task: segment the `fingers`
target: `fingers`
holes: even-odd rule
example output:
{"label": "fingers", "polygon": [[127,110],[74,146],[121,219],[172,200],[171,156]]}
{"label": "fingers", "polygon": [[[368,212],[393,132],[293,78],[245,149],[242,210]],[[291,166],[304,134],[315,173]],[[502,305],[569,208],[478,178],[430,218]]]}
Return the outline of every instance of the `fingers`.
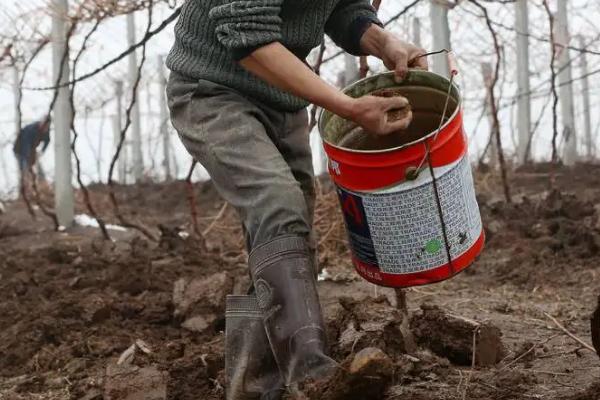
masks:
{"label": "fingers", "polygon": [[410,105],[408,99],[402,96],[394,96],[396,97],[383,98],[384,102],[383,104],[384,106],[384,111],[387,112],[393,110],[401,109],[406,107]]}
{"label": "fingers", "polygon": [[421,69],[428,70],[428,60],[421,55],[426,54],[426,51],[414,45],[399,39],[390,33],[387,37],[381,58],[389,69],[394,71],[396,81],[399,82],[405,79],[410,68]]}
{"label": "fingers", "polygon": [[411,123],[413,118],[413,115],[412,110],[409,110],[404,118],[394,121],[388,121],[386,124],[386,129],[388,133],[388,134],[407,129]]}
{"label": "fingers", "polygon": [[367,132],[377,135],[387,135],[407,128],[412,121],[413,116],[408,99],[402,96],[386,97],[378,97],[368,95],[357,99],[358,103],[357,111],[352,120]]}
{"label": "fingers", "polygon": [[394,58],[395,62],[395,69],[394,69],[396,80],[399,81],[404,80],[408,72],[409,65],[408,64],[408,55],[406,51],[397,51],[397,52]]}
{"label": "fingers", "polygon": [[419,50],[419,54],[413,58],[409,61],[409,67],[417,69],[428,70],[429,66],[427,57],[426,57],[422,55],[426,54],[425,50],[420,49],[422,50]]}
{"label": "fingers", "polygon": [[386,122],[385,124],[378,133],[379,136],[385,136],[393,134],[400,133],[405,130],[409,127],[412,121],[412,111],[407,114],[407,116],[400,120]]}
{"label": "fingers", "polygon": [[[413,116],[408,99],[402,96],[394,96],[396,97],[383,98],[379,98],[381,106],[380,111],[384,114],[379,118],[382,118],[381,126],[377,133],[380,135],[388,135],[398,131],[406,129],[412,121]],[[390,118],[390,113],[398,110],[403,110],[400,115],[404,114],[401,119],[392,121]],[[396,114],[395,118],[397,118],[398,113],[393,113]]]}

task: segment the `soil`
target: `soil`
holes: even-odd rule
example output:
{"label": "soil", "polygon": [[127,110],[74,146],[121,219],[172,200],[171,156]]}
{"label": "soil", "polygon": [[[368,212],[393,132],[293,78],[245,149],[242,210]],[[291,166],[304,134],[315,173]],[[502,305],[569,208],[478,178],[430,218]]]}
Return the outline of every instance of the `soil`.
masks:
{"label": "soil", "polygon": [[[301,388],[302,395],[312,400],[377,400],[385,396],[385,390],[391,383],[393,377],[394,367],[392,359],[379,348],[368,347],[361,350],[352,357],[348,357],[341,364],[340,368],[336,370],[332,378],[315,382],[304,383]],[[299,397],[285,396],[295,400]]]}
{"label": "soil", "polygon": [[592,342],[595,349],[600,358],[600,295],[598,298],[598,305],[593,315],[591,320],[591,324]]}
{"label": "soil", "polygon": [[[78,227],[65,232],[53,232],[50,221],[38,212],[34,221],[21,202],[6,202],[6,213],[0,215],[0,399],[178,399],[224,399],[224,296],[230,292],[244,293],[249,285],[243,236],[235,212],[228,207],[217,221],[223,204],[210,183],[194,185],[200,231],[208,231],[203,241],[194,238],[184,182],[170,182],[116,188],[122,215],[147,227],[158,240],[154,242],[135,230],[110,230],[113,241],[104,241],[95,227]],[[439,399],[600,399],[600,358],[564,332],[552,317],[574,336],[592,344],[591,320],[600,292],[600,166],[582,165],[572,168],[535,165],[511,173],[512,205],[503,201],[500,180],[495,173],[481,172],[476,175],[478,197],[488,239],[484,253],[470,269],[446,282],[407,290],[408,311],[418,347],[412,348],[402,327],[408,320],[396,306],[396,292],[364,282],[353,272],[334,192],[326,177],[321,180],[317,219],[321,265],[325,268],[319,287],[333,357],[341,362],[365,349],[378,348],[389,358],[389,387],[376,398],[428,400]],[[454,329],[449,320],[454,318],[492,327],[504,346],[490,366],[469,363],[478,349],[460,348],[467,360],[456,357],[457,341],[470,342],[473,334]],[[97,185],[90,187],[94,204],[108,222],[116,224],[105,186]],[[344,391],[350,396],[372,387],[349,379],[326,396],[334,398]],[[445,341],[443,347],[423,338],[428,330]],[[433,318],[419,318],[425,310],[435,310]],[[79,194],[78,213],[85,210]]]}
{"label": "soil", "polygon": [[480,323],[467,319],[449,315],[437,306],[422,305],[422,312],[413,316],[410,325],[419,345],[430,349],[438,355],[446,357],[453,363],[459,365],[474,365],[489,366],[497,364],[505,357],[506,353],[499,328],[490,323]]}

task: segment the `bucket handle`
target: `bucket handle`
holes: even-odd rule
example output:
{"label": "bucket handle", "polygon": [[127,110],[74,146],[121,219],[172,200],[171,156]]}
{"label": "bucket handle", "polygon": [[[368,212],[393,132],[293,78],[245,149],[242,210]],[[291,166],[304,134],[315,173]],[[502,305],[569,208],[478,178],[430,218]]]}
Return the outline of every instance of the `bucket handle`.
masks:
{"label": "bucket handle", "polygon": [[[417,58],[435,54],[447,53],[448,63],[450,70],[450,79],[440,123],[433,136],[430,141],[435,142],[440,133],[446,119],[454,78],[459,74],[458,70],[456,60],[453,52],[445,49],[439,51],[427,53],[419,56]],[[424,140],[425,148],[425,154],[417,167],[406,168],[405,177],[408,180],[416,180],[422,169],[425,163],[430,157],[430,150],[428,140]]]}
{"label": "bucket handle", "polygon": [[[431,148],[428,140],[423,141],[425,148],[425,153],[420,163],[417,167],[413,167],[406,169],[406,180],[416,180],[425,162],[427,161],[429,171],[431,175],[436,204],[441,224],[442,234],[447,257],[450,270],[453,276],[455,271],[451,255],[451,250],[446,223],[443,212],[437,179],[431,161]],[[447,53],[448,63],[450,74],[450,80],[440,123],[434,135],[431,140],[431,142],[435,142],[442,128],[445,121],[448,109],[449,101],[454,80],[458,72],[457,64],[453,52],[447,49],[425,54],[417,57],[423,57],[434,54]]]}
{"label": "bucket handle", "polygon": [[455,76],[459,74],[458,65],[453,50],[443,49],[442,50],[434,51],[421,54],[415,57],[409,61],[409,65],[413,63],[418,59],[430,56],[439,54],[446,53],[449,70],[451,76]]}

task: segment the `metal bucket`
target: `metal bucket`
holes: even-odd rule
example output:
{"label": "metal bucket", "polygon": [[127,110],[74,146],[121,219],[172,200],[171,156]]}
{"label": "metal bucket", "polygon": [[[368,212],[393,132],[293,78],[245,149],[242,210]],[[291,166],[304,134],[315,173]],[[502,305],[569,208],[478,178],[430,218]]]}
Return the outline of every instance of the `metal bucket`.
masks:
{"label": "metal bucket", "polygon": [[[326,111],[321,114],[319,127],[329,161],[329,172],[336,185],[343,213],[354,264],[358,273],[367,280],[378,285],[393,287],[407,287],[432,283],[447,279],[468,267],[482,250],[484,243],[484,233],[474,189],[472,174],[467,152],[467,140],[463,127],[460,93],[456,86],[444,77],[425,71],[411,71],[405,80],[400,83],[395,82],[393,73],[386,73],[364,79],[348,87],[344,92],[355,98],[385,89],[390,89],[408,98],[413,112],[413,122],[406,131],[382,137],[366,134],[354,124]],[[446,117],[442,125],[442,116],[448,98]]]}

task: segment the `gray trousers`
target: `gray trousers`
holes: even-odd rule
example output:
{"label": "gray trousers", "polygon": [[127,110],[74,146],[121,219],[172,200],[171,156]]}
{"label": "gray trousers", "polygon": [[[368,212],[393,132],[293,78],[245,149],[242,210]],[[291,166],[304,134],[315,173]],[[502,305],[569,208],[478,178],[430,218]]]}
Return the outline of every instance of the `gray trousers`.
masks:
{"label": "gray trousers", "polygon": [[188,152],[207,170],[218,192],[240,214],[248,246],[248,251],[281,235],[294,234],[306,237],[314,250],[312,227],[315,198],[314,177],[308,130],[308,115],[305,109],[295,113],[282,112],[249,99],[232,89],[209,81],[191,81],[173,72],[169,80],[167,91],[172,122]]}

